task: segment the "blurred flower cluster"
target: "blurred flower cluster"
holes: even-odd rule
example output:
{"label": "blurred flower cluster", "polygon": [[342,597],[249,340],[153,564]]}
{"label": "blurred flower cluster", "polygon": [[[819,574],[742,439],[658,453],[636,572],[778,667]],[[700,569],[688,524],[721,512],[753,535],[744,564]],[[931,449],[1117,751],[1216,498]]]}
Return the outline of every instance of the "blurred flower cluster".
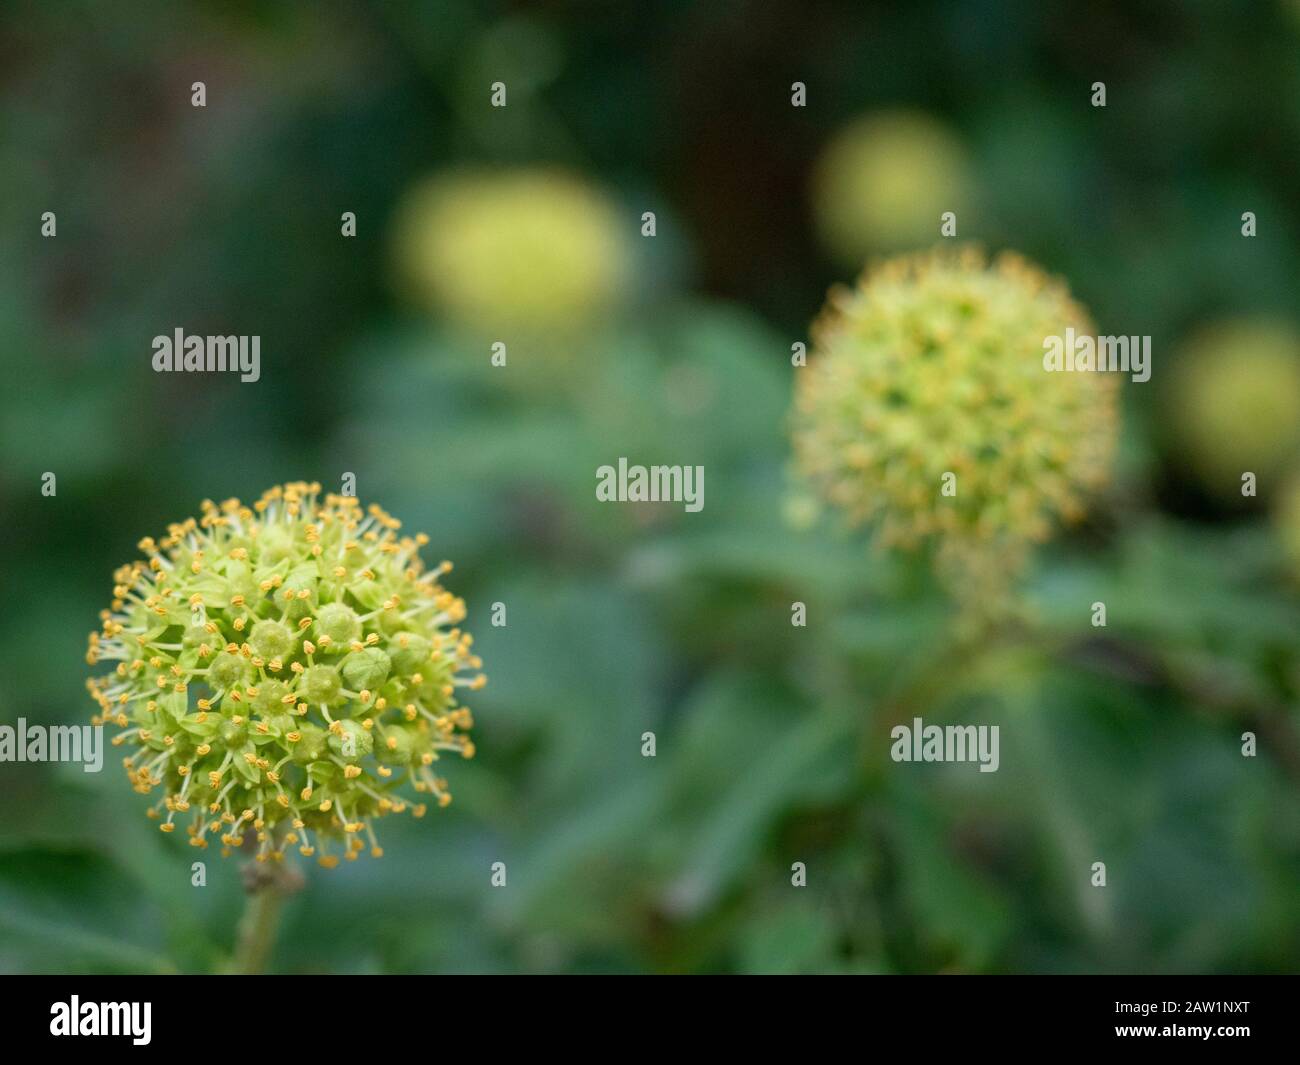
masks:
{"label": "blurred flower cluster", "polygon": [[998,576],[1013,574],[1024,546],[1047,539],[1057,521],[1078,518],[1085,498],[1107,479],[1118,436],[1115,377],[1099,373],[1050,374],[1042,366],[1043,339],[1073,329],[1086,334],[1089,321],[1062,285],[1014,255],[1003,255],[989,265],[978,251],[969,249],[894,260],[866,273],[854,289],[836,289],[813,331],[815,350],[796,386],[794,441],[798,466],[818,491],[856,523],[874,522],[879,543],[889,546],[934,542],[953,588],[981,603]]}

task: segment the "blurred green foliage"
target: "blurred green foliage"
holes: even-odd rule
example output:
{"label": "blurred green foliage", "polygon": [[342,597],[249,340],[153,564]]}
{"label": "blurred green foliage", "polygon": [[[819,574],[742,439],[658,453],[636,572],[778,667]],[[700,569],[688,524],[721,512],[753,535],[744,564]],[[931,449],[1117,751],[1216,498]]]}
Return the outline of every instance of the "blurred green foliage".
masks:
{"label": "blurred green foliage", "polygon": [[[214,500],[301,477],[335,485],[342,472],[450,559],[491,682],[473,705],[479,757],[449,768],[456,804],[421,821],[385,823],[385,858],[310,872],[308,889],[291,901],[273,965],[281,971],[1295,971],[1300,950],[1299,590],[1266,517],[1275,486],[1229,509],[1161,448],[1161,358],[1205,320],[1258,313],[1295,321],[1300,245],[1300,17],[1293,4],[1251,1],[1057,6],[1020,2],[778,3],[162,3],[13,5],[0,14],[0,493],[4,533],[0,721],[84,722],[84,641],[136,541]],[[873,556],[859,537],[793,520],[786,469],[790,357],[831,282],[850,280],[818,239],[809,192],[819,152],[853,120],[900,105],[938,116],[961,138],[978,191],[959,235],[1023,252],[1069,280],[1104,332],[1153,336],[1153,382],[1127,388],[1121,476],[1085,528],[1043,551],[1027,591],[1040,623],[966,649],[951,642],[951,609],[917,560]],[[0,970],[198,971],[221,964],[242,902],[237,863],[207,853],[208,887],[190,887],[191,851],[157,832],[110,757],[105,768],[0,766]],[[508,371],[490,367],[487,342],[402,301],[393,279],[390,222],[405,191],[441,170],[526,165],[562,166],[609,190],[637,244],[636,285],[620,311],[531,376],[529,345],[511,345]],[[912,718],[1004,725],[1001,770],[889,762],[888,728]],[[176,328],[262,336],[261,382],[151,372],[149,339]],[[593,471],[618,459],[706,466],[706,508],[596,505]],[[489,83],[510,85],[506,110],[487,108]],[[638,237],[643,210],[657,211],[659,236]],[[208,83],[207,109],[189,107],[192,81]],[[1257,212],[1259,237],[1240,236],[1241,211]],[[808,107],[789,106],[792,81],[808,83]],[[508,887],[489,887],[492,862],[508,863]],[[1239,736],[1258,732],[1259,757],[1242,758]],[[357,212],[357,238],[339,236],[341,212]],[[1108,82],[1108,107],[1087,105],[1096,80]],[[45,210],[58,213],[58,238],[39,236]],[[1108,866],[1106,889],[1088,886],[1095,860]],[[794,600],[808,604],[808,627],[790,626]],[[1107,629],[1088,623],[1096,600],[1108,604]],[[58,474],[57,497],[40,496],[42,472]],[[641,757],[642,732],[657,733],[657,757]],[[807,887],[791,887],[791,863],[806,863]],[[495,601],[508,604],[504,629],[488,624]]]}

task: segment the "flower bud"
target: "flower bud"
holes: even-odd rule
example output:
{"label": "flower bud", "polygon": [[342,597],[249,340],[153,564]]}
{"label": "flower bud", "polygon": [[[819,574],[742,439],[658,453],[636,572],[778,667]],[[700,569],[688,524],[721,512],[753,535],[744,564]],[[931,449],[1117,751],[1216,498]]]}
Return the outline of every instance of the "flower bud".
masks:
{"label": "flower bud", "polygon": [[331,665],[317,664],[305,670],[300,688],[304,701],[312,705],[331,704],[338,699],[343,685],[338,670]]}
{"label": "flower bud", "polygon": [[392,663],[388,655],[378,648],[372,647],[350,654],[344,658],[341,667],[344,680],[353,689],[372,691],[382,686],[389,675]]}
{"label": "flower bud", "polygon": [[339,727],[337,732],[332,732],[327,742],[330,749],[347,761],[358,760],[372,753],[374,748],[371,732],[363,727],[361,723],[352,719],[342,719],[337,722]]}
{"label": "flower bud", "polygon": [[346,650],[349,644],[361,636],[361,623],[355,611],[345,604],[336,602],[323,605],[316,613],[315,622],[315,631],[318,637],[328,637],[328,646],[336,650]]}
{"label": "flower bud", "polygon": [[259,620],[253,626],[248,641],[254,653],[265,660],[286,657],[293,648],[293,632],[284,622],[269,620]]}

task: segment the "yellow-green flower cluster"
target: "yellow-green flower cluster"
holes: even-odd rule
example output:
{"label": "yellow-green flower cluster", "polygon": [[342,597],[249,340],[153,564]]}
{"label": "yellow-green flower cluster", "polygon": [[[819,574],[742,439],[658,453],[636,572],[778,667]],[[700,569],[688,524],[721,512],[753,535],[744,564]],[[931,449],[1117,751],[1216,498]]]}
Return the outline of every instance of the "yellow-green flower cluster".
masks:
{"label": "yellow-green flower cluster", "polygon": [[470,710],[457,704],[457,690],[485,684],[470,636],[454,626],[465,617],[465,604],[438,583],[450,563],[425,570],[418,555],[428,537],[399,535],[400,523],[374,504],[364,511],[353,497],[320,494],[319,484],[296,483],[270,489],[251,508],[234,499],[202,503],[202,517],[170,525],[166,537],[138,544],[146,559],[118,569],[110,608],[102,612],[102,629],[89,637],[88,663],[117,662],[112,672],[86,682],[99,710],[92,721],[122,727],[112,742],[133,748],[123,762],[136,792],[162,794],[149,812],[167,833],[182,821],[194,847],[207,847],[211,836],[232,849],[255,837],[258,859],[279,858],[290,844],[329,867],[337,863],[333,842],[349,860],[367,848],[381,856],[373,821],[404,810],[423,817],[426,803],[408,801],[398,791],[405,784],[445,806],[451,799],[445,783],[431,768],[444,752],[472,756]]}
{"label": "yellow-green flower cluster", "polygon": [[845,263],[859,263],[866,255],[886,253],[929,242],[939,236],[942,215],[947,211],[962,216],[975,195],[967,154],[957,134],[939,120],[922,111],[903,109],[873,113],[850,124],[831,141],[817,162],[812,191],[814,214],[823,242]]}
{"label": "yellow-green flower cluster", "polygon": [[462,327],[493,331],[493,336],[512,337],[523,331],[534,333],[572,332],[607,310],[619,294],[629,269],[628,226],[607,196],[574,176],[548,169],[526,169],[502,172],[466,172],[434,178],[412,190],[400,209],[394,226],[399,271],[414,300],[434,308]]}
{"label": "yellow-green flower cluster", "polygon": [[929,542],[956,560],[978,557],[992,567],[1013,569],[1021,547],[1048,538],[1057,522],[1079,516],[1086,495],[1107,480],[1117,438],[1117,395],[1114,375],[1095,372],[1048,372],[1043,363],[1045,337],[1090,332],[1089,320],[1064,287],[1016,255],[1004,254],[991,264],[974,248],[894,259],[864,274],[855,289],[835,289],[813,330],[814,349],[807,367],[799,370],[794,415],[794,444],[798,468],[823,498],[844,511],[853,524],[873,523],[883,545],[914,546]]}
{"label": "yellow-green flower cluster", "polygon": [[1278,479],[1291,468],[1300,452],[1300,335],[1288,321],[1267,318],[1222,319],[1203,326],[1181,348],[1172,365],[1165,403],[1167,430],[1178,458],[1212,494],[1224,499],[1240,498],[1243,473],[1255,473],[1264,494],[1271,494]]}

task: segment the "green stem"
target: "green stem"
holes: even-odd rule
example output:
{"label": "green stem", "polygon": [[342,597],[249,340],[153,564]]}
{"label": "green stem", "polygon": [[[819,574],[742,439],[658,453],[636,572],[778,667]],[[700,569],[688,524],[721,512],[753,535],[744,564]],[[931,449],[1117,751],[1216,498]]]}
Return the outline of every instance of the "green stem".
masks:
{"label": "green stem", "polygon": [[[225,971],[235,974],[254,974],[262,972],[272,954],[284,903],[290,896],[303,888],[305,879],[294,861],[282,858],[288,826],[283,822],[274,829],[276,860],[263,862],[247,861],[241,871],[245,894],[245,907],[238,926],[236,947]],[[257,832],[249,827],[242,844],[250,850],[257,844]]]}
{"label": "green stem", "polygon": [[273,949],[284,901],[286,896],[275,881],[271,881],[247,896],[245,909],[239,925],[238,940],[230,971],[237,974],[256,974],[262,971]]}

